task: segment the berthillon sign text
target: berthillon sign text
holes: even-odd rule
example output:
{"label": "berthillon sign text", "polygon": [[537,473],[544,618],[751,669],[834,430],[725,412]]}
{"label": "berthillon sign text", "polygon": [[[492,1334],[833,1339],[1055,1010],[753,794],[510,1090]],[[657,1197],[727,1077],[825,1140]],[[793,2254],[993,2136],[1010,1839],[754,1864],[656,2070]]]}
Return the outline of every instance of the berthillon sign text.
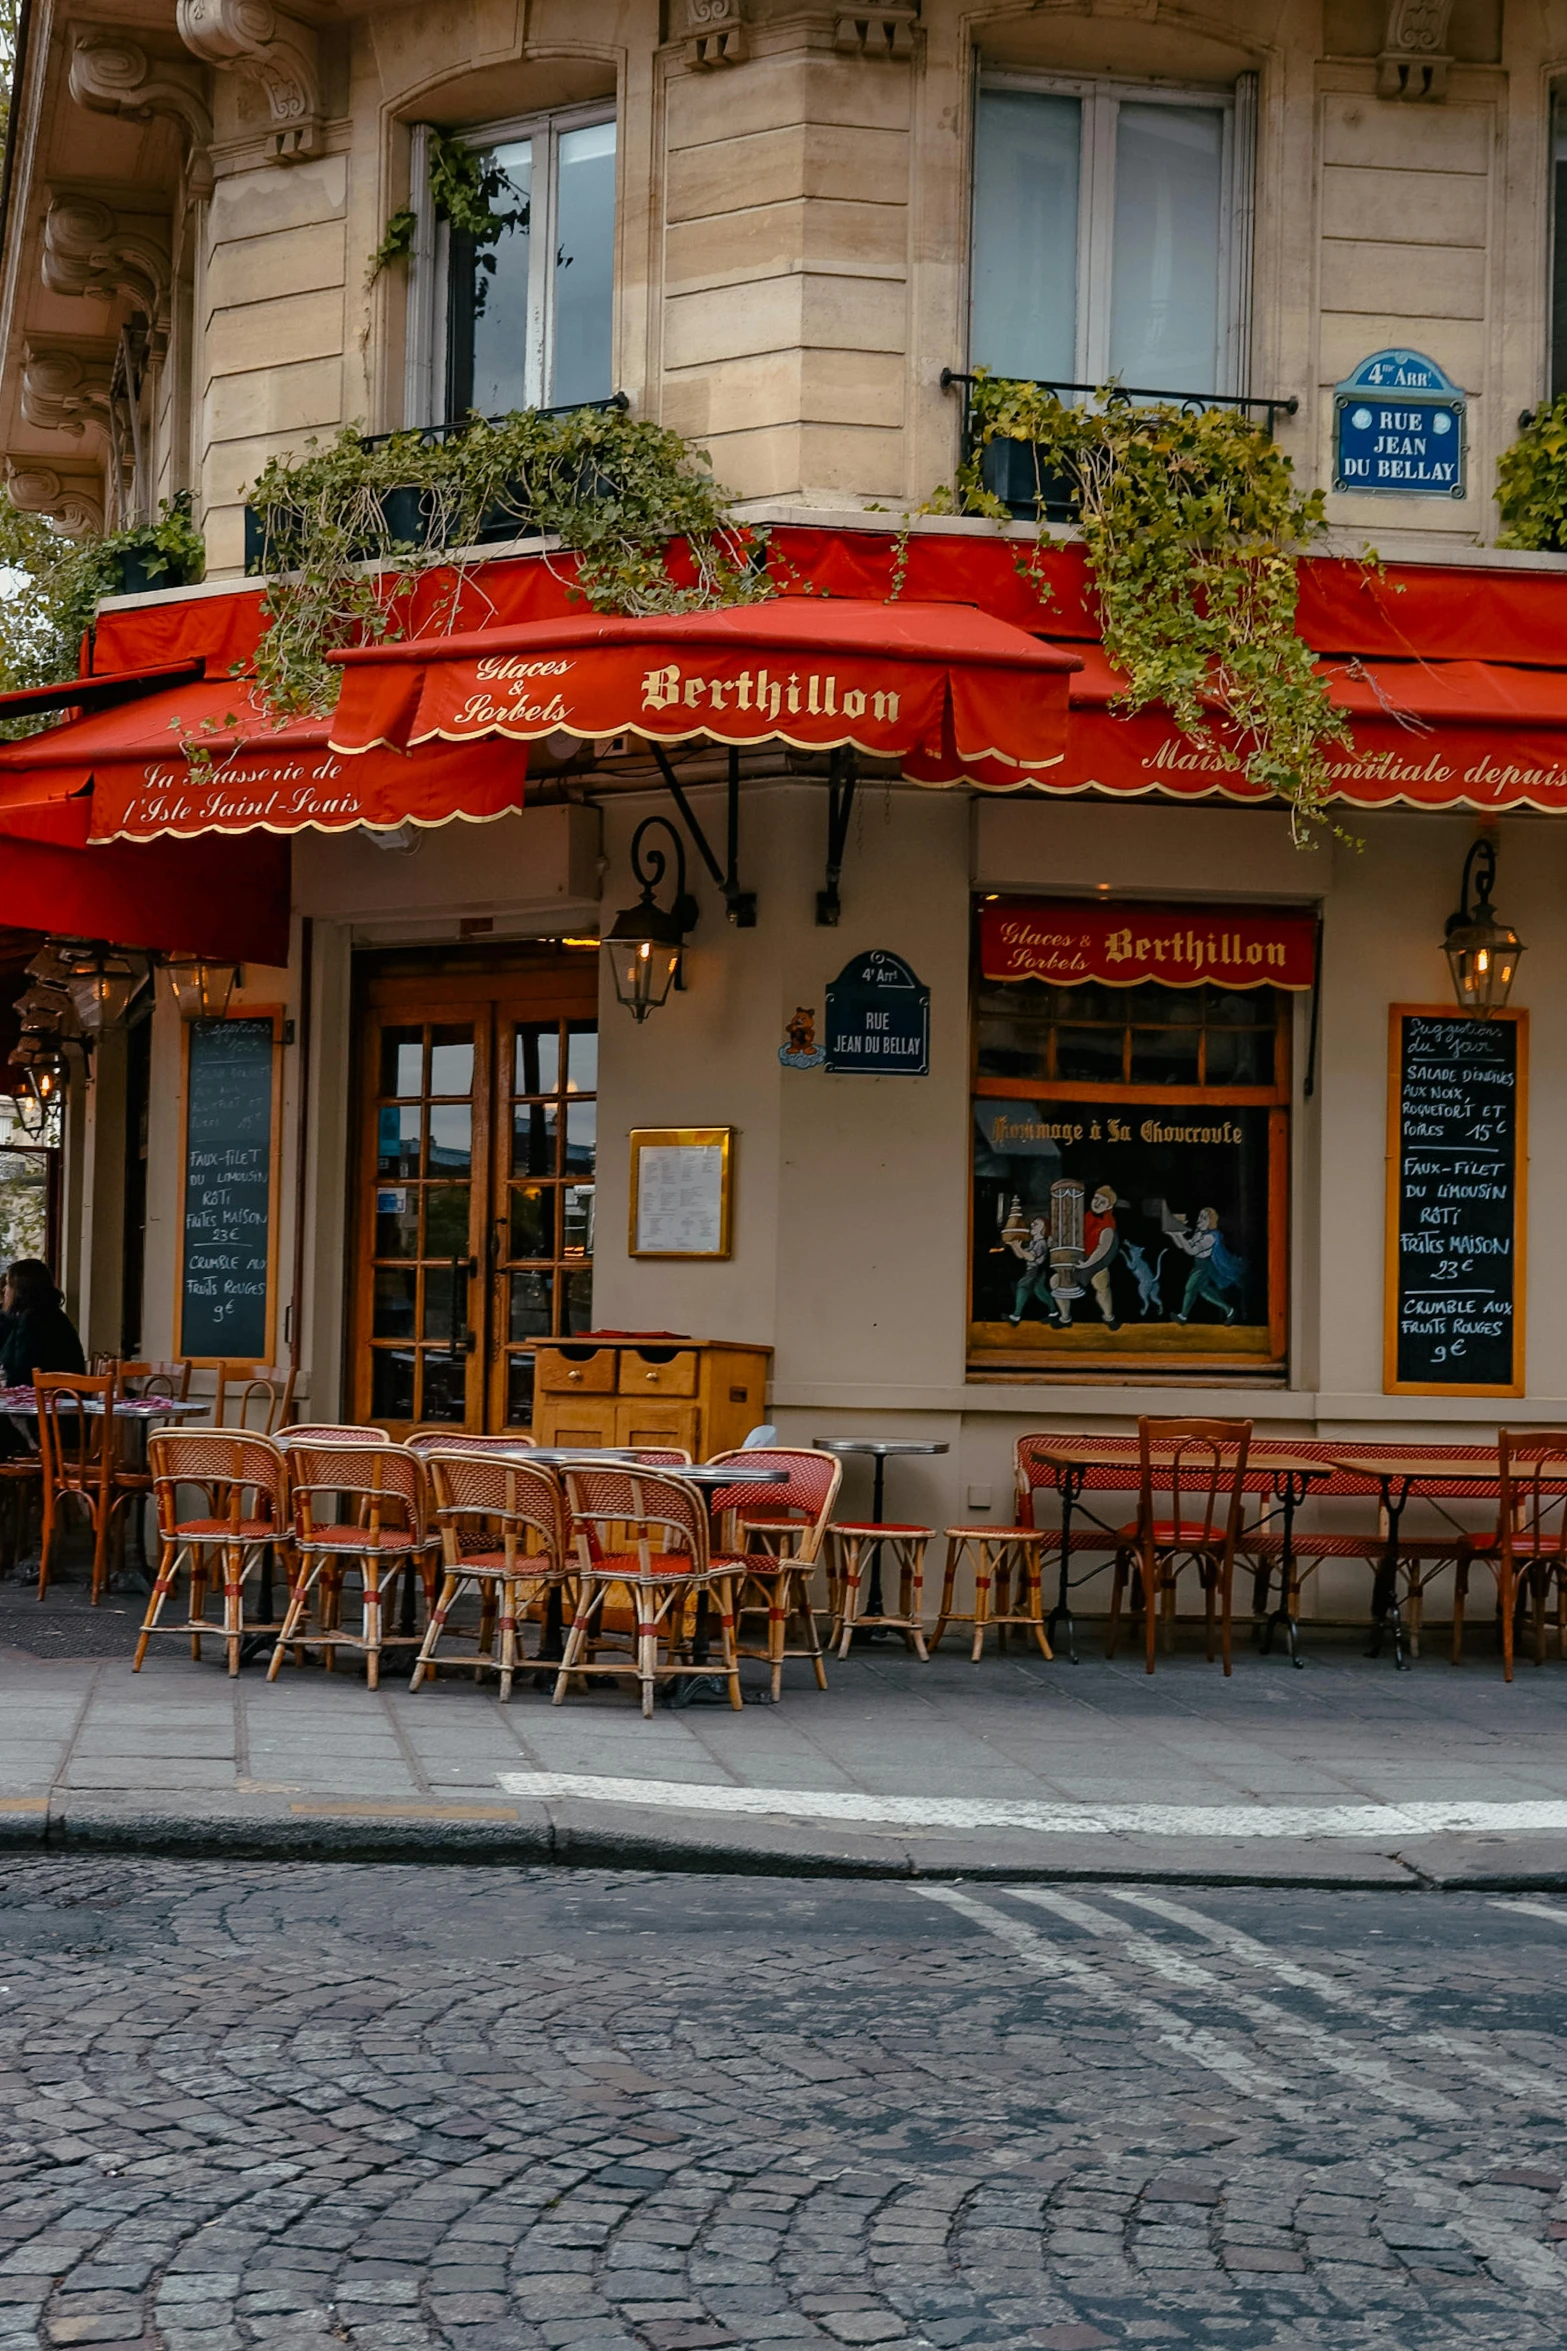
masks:
{"label": "berthillon sign text", "polygon": [[1466,395],[1433,361],[1411,350],[1389,349],[1370,355],[1335,390],[1333,488],[1335,492],[1462,499],[1466,494]]}

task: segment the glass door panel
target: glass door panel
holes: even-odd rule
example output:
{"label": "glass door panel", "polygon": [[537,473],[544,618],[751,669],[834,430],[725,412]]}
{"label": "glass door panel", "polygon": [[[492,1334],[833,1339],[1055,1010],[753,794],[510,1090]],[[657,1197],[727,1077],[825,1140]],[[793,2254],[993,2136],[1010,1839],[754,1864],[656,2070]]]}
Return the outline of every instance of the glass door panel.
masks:
{"label": "glass door panel", "polygon": [[372,1111],[374,1144],[360,1229],[369,1234],[369,1255],[361,1270],[361,1346],[356,1349],[356,1412],[377,1423],[471,1425],[483,1401],[482,1333],[472,1319],[482,1306],[477,1276],[483,1231],[483,1190],[473,1184],[475,1140],[488,1118],[489,1010],[485,1006],[466,1019],[444,1022],[385,1020],[371,1042],[378,1083]]}
{"label": "glass door panel", "polygon": [[533,1413],[533,1345],[538,1341],[592,1328],[592,1267],[596,1148],[597,1031],[593,1021],[502,1015],[497,1036],[498,1073],[507,1089],[503,1108],[498,1100],[495,1208],[491,1223],[491,1425],[527,1426]]}

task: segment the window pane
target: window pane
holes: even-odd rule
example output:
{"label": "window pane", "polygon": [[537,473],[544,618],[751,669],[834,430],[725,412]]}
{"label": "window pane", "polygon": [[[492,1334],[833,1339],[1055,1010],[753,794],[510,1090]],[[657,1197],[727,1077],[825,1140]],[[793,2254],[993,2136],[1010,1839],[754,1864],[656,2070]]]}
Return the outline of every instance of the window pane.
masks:
{"label": "window pane", "polygon": [[419,1195],[416,1188],[406,1187],[378,1187],[375,1196],[375,1222],[374,1255],[379,1258],[393,1257],[412,1258],[418,1255],[418,1217]]}
{"label": "window pane", "polygon": [[531,1427],[534,1407],[534,1356],[530,1350],[509,1356],[507,1368],[507,1395],[506,1416],[509,1425]]}
{"label": "window pane", "polygon": [[382,1033],[380,1092],[384,1095],[415,1098],[421,1093],[422,1055],[422,1029],[418,1027],[384,1029]]}
{"label": "window pane", "polygon": [[569,1258],[591,1257],[593,1253],[594,1210],[595,1194],[593,1186],[573,1186],[563,1187],[563,1255]]}
{"label": "window pane", "polygon": [[413,1416],[413,1354],[411,1350],[377,1349],[372,1354],[372,1387],[371,1410],[375,1420],[410,1420]]}
{"label": "window pane", "polygon": [[442,1184],[429,1187],[426,1192],[424,1254],[428,1257],[467,1256],[470,1252],[470,1187],[466,1184]]}
{"label": "window pane", "polygon": [[1077,377],[1077,271],[1081,106],[1074,98],[1005,91],[981,91],[978,113],[973,222],[973,280],[970,363],[1006,375],[1071,381]]}
{"label": "window pane", "polygon": [[538,1175],[555,1174],[556,1135],[559,1112],[554,1104],[540,1103],[518,1107],[514,1114],[512,1167],[514,1173]]}
{"label": "window pane", "polygon": [[401,1175],[418,1176],[420,1160],[421,1112],[418,1107],[406,1108],[387,1107],[380,1111],[378,1117],[378,1173],[384,1176]]}
{"label": "window pane", "polygon": [[1274,1080],[1274,1032],[1218,1029],[1210,1028],[1207,1033],[1206,1078],[1210,1085],[1271,1085]]}
{"label": "window pane", "polygon": [[566,1136],[565,1169],[567,1173],[590,1176],[594,1173],[596,1152],[596,1102],[569,1101],[566,1114]]}
{"label": "window pane", "polygon": [[463,1096],[471,1094],[474,1056],[473,1031],[470,1026],[442,1026],[432,1030],[429,1092],[434,1095]]}
{"label": "window pane", "polygon": [[551,1094],[560,1090],[559,1030],[555,1023],[544,1026],[518,1027],[516,1038],[514,1092],[519,1095]]}
{"label": "window pane", "polygon": [[452,1264],[427,1266],[425,1273],[422,1336],[426,1339],[450,1341],[453,1335],[454,1307],[457,1330],[465,1328],[469,1285],[466,1258]]}
{"label": "window pane", "polygon": [[1123,1031],[1119,1028],[1086,1029],[1062,1028],[1057,1033],[1057,1077],[1066,1082],[1100,1081],[1119,1084],[1123,1078]]}
{"label": "window pane", "polygon": [[415,1321],[416,1273],[412,1270],[382,1267],[375,1271],[372,1331],[375,1337],[399,1337],[413,1335]]}
{"label": "window pane", "polygon": [[546,1272],[526,1272],[511,1275],[510,1317],[510,1336],[513,1340],[548,1335],[551,1328],[551,1300],[553,1276]]}
{"label": "window pane", "polygon": [[1133,1029],[1131,1071],[1133,1082],[1150,1081],[1157,1084],[1197,1085],[1199,1078],[1199,1032],[1195,1027],[1184,1030]]}
{"label": "window pane", "polygon": [[1110,373],[1140,387],[1181,392],[1218,391],[1220,299],[1219,273],[1224,113],[1218,109],[1123,103],[1118,110],[1110,355]]}
{"label": "window pane", "polygon": [[593,1093],[597,1091],[598,1037],[596,1025],[572,1024],[569,1030],[567,1090],[576,1093]]}
{"label": "window pane", "polygon": [[527,1259],[550,1258],[554,1257],[554,1187],[513,1186],[511,1196],[511,1220],[510,1253],[514,1258]]}
{"label": "window pane", "polygon": [[554,263],[553,405],[563,405],[608,397],[612,389],[612,315],[616,131],[613,122],[564,133],[558,144],[557,228]]}
{"label": "window pane", "polygon": [[1024,1018],[1014,1020],[996,1016],[984,1016],[977,1021],[978,1069],[982,1075],[1009,1077],[1043,1077],[1048,1074],[1046,1065],[1048,1030],[1044,1020]]}
{"label": "window pane", "polygon": [[563,1327],[567,1333],[578,1333],[592,1330],[592,1267],[574,1269],[563,1276],[566,1285]]}
{"label": "window pane", "polygon": [[488,246],[476,249],[471,239],[451,238],[451,268],[466,273],[467,282],[459,290],[471,305],[471,381],[466,405],[491,416],[525,405],[532,183],[532,142],[520,140],[488,151],[486,159],[494,171],[489,210],[507,224]]}
{"label": "window pane", "polygon": [[432,1175],[464,1175],[470,1172],[472,1113],[467,1105],[433,1105],[429,1111],[430,1133],[428,1172]]}
{"label": "window pane", "polygon": [[448,1353],[425,1351],[422,1355],[422,1385],[420,1419],[430,1422],[462,1424],[466,1416],[466,1363],[463,1357],[452,1358]]}

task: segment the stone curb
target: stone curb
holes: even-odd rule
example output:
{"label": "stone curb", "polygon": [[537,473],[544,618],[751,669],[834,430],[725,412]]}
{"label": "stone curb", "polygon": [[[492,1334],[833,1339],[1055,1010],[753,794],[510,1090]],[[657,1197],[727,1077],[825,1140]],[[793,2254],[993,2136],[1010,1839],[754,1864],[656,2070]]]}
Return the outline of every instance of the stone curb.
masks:
{"label": "stone curb", "polygon": [[749,1823],[741,1836],[730,1826],[622,1807],[554,1804],[386,1801],[360,1797],[184,1799],[176,1806],[69,1791],[0,1803],[0,1851],[139,1854],[166,1858],[584,1869],[754,1876],[1060,1883],[1110,1882],[1337,1891],[1567,1892],[1567,1838],[1432,1837],[1393,1852],[1340,1843],[1298,1841],[1261,1848],[1196,1839],[1092,1836],[825,1834],[781,1820]]}

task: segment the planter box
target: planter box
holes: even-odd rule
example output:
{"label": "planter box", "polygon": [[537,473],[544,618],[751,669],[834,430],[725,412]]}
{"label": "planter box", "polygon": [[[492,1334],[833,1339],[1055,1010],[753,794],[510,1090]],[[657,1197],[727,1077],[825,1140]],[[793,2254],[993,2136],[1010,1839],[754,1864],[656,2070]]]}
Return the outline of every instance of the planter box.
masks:
{"label": "planter box", "polygon": [[1016,519],[1043,519],[1053,522],[1072,523],[1080,518],[1080,493],[1073,475],[1044,461],[1039,444],[999,436],[985,445],[980,466],[985,488],[1002,500]]}

